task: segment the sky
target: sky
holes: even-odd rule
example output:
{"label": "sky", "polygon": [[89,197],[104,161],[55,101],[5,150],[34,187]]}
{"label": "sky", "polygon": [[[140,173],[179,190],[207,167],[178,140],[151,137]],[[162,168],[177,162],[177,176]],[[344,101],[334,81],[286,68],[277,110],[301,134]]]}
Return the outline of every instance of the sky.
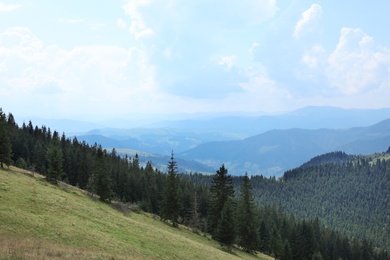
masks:
{"label": "sky", "polygon": [[242,0],[238,1],[206,0],[189,1],[181,0],[137,0],[119,1],[85,0],[81,1],[67,0],[50,1],[38,0],[0,1],[0,106],[6,113],[12,112],[15,117],[37,116],[47,118],[63,118],[92,121],[105,120],[109,118],[138,119],[149,117],[162,118],[214,114],[232,114],[255,115],[279,113],[309,106],[334,106],[346,108],[390,108],[390,4],[388,0],[366,1],[344,0],[309,1],[301,0]]}

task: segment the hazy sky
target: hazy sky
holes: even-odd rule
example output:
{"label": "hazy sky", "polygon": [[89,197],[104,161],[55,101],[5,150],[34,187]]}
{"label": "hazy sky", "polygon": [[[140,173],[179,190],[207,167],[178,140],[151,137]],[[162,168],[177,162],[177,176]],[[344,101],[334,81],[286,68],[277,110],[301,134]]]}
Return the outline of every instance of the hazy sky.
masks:
{"label": "hazy sky", "polygon": [[0,1],[0,108],[17,116],[39,116],[49,118],[67,118],[91,120],[103,119],[111,116],[136,118],[145,114],[158,116],[176,114],[244,112],[248,114],[272,113],[291,110],[309,105],[325,105],[349,108],[381,108],[390,106],[390,1],[326,0],[322,1],[252,0],[229,1],[223,0],[156,0],[104,1],[88,0],[78,1],[64,0],[52,1],[42,0]]}

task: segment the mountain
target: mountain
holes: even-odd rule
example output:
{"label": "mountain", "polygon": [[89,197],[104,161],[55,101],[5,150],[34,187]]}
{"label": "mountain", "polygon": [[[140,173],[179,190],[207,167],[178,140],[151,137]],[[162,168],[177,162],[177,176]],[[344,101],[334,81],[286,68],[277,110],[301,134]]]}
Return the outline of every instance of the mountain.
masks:
{"label": "mountain", "polygon": [[246,172],[253,175],[276,176],[280,176],[284,171],[302,164],[306,161],[315,156],[324,153],[335,151],[342,151],[354,154],[368,154],[387,150],[390,145],[390,118],[377,124],[367,127],[357,127],[343,130],[339,129],[319,129],[315,130],[299,129],[274,130],[242,140],[213,142],[202,144],[185,152],[179,153],[177,156],[181,158],[194,160],[215,168],[224,163],[233,175],[242,175]]}
{"label": "mountain", "polygon": [[274,259],[263,254],[251,255],[235,248],[232,253],[221,250],[219,243],[205,236],[197,234],[185,227],[173,228],[149,214],[130,210],[129,204],[120,204],[108,205],[86,195],[84,191],[62,183],[58,186],[50,185],[39,175],[32,176],[30,172],[12,167],[10,171],[0,170],[0,259],[7,259]]}
{"label": "mountain", "polygon": [[196,129],[200,131],[213,131],[234,134],[238,136],[247,137],[263,133],[270,130],[277,129],[289,129],[293,128],[314,129],[324,128],[341,129],[363,126],[369,126],[385,119],[390,118],[390,108],[376,109],[346,109],[334,107],[322,106],[309,106],[287,113],[275,115],[251,116],[246,115],[228,116],[218,116],[202,119],[202,118],[187,120],[164,121],[148,125],[149,128],[164,127],[168,127],[178,129]]}

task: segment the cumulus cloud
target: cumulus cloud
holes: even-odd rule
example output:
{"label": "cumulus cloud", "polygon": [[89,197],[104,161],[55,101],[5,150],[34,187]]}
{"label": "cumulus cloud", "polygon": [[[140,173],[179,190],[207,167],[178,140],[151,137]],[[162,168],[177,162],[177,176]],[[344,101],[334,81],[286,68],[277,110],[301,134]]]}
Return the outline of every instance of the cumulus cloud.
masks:
{"label": "cumulus cloud", "polygon": [[297,39],[301,37],[304,33],[311,29],[311,24],[314,22],[319,20],[322,14],[322,8],[320,5],[316,4],[312,4],[310,8],[304,11],[301,18],[297,23],[294,30],[293,36]]}
{"label": "cumulus cloud", "polygon": [[0,12],[9,12],[14,11],[22,7],[22,5],[20,4],[9,4],[1,2],[0,3]]}
{"label": "cumulus cloud", "polygon": [[389,86],[390,78],[389,67],[390,69],[390,49],[375,43],[374,39],[358,28],[354,29],[350,28],[342,28],[337,46],[329,55],[321,45],[315,45],[310,49],[304,53],[301,61],[303,65],[297,74],[298,78],[315,83],[323,89],[328,95],[332,95],[355,96],[377,91],[382,91]]}
{"label": "cumulus cloud", "polygon": [[342,92],[348,94],[353,94],[361,92],[365,92],[371,89],[380,87],[390,80],[389,74],[390,62],[390,49],[379,45],[374,42],[373,38],[366,34],[360,29],[343,28],[336,48],[331,54],[328,59],[328,67],[326,73],[331,84],[336,87]]}

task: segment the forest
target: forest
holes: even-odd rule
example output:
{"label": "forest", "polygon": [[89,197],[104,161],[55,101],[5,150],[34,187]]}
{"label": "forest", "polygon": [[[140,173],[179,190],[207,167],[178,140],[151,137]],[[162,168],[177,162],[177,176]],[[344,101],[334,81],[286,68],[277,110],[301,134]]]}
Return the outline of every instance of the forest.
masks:
{"label": "forest", "polygon": [[[31,121],[19,127],[10,112],[7,116],[0,108],[0,162],[2,168],[12,165],[43,174],[54,186],[59,181],[65,182],[98,195],[103,202],[109,203],[113,200],[135,204],[142,210],[158,215],[162,220],[172,224],[173,228],[181,224],[191,227],[196,232],[207,233],[229,250],[233,245],[240,247],[249,252],[259,251],[273,256],[277,259],[389,259],[388,226],[383,227],[384,233],[377,229],[373,223],[389,223],[389,194],[390,166],[389,161],[379,160],[374,162],[364,159],[339,163],[328,163],[302,167],[286,172],[282,179],[268,178],[257,176],[232,177],[223,164],[215,175],[209,176],[198,174],[181,174],[177,172],[177,165],[173,152],[167,164],[167,173],[154,169],[152,162],[148,162],[145,167],[141,167],[137,157],[119,156],[115,150],[107,151],[97,144],[91,146],[75,138],[71,139],[45,126],[34,126]],[[340,211],[336,205],[349,204]],[[380,234],[379,241],[372,238],[375,233]]]}

